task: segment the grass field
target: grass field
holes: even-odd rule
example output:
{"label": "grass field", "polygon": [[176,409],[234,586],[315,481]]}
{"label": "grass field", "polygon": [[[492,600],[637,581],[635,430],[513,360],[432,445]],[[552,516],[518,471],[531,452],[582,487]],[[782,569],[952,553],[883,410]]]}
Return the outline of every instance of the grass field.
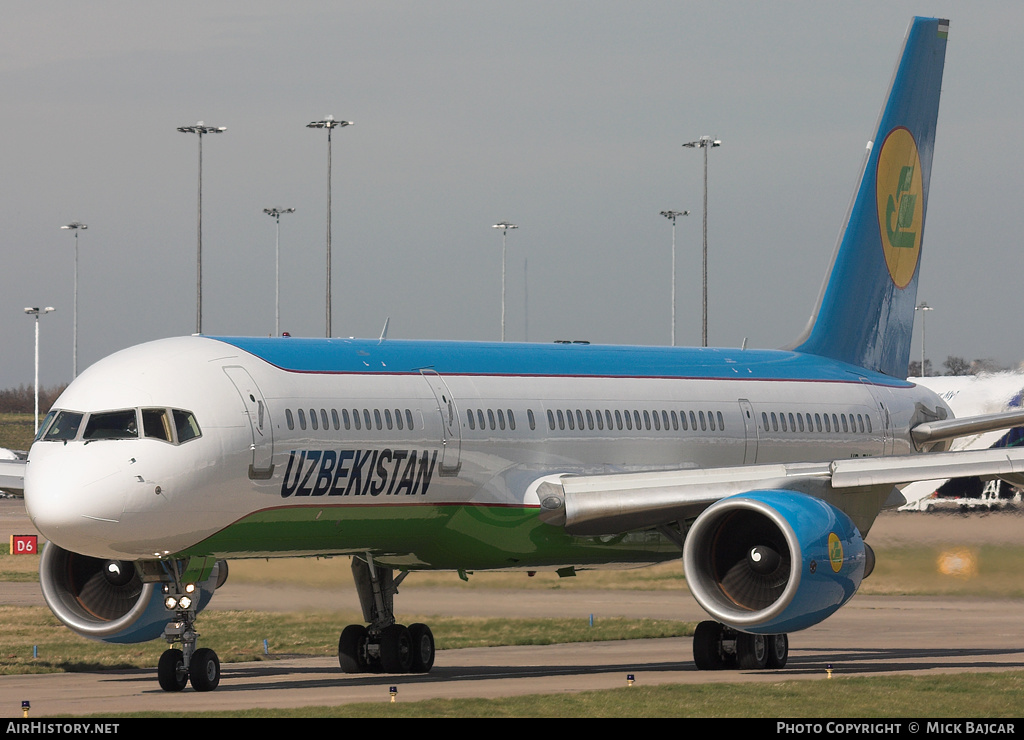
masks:
{"label": "grass field", "polygon": [[15,450],[27,451],[35,435],[34,414],[0,413],[0,448]]}

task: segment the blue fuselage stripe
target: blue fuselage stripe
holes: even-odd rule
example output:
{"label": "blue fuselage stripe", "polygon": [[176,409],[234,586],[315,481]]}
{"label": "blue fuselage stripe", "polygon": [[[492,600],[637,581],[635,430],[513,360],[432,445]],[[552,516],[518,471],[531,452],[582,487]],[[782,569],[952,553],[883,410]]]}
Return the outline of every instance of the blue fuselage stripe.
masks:
{"label": "blue fuselage stripe", "polygon": [[910,386],[904,381],[815,355],[789,351],[724,348],[694,348],[569,344],[532,344],[438,341],[280,338],[210,337],[239,348],[283,370],[296,373],[404,375],[429,369],[443,376],[547,377],[844,382],[857,382],[860,377],[876,384],[898,387]]}

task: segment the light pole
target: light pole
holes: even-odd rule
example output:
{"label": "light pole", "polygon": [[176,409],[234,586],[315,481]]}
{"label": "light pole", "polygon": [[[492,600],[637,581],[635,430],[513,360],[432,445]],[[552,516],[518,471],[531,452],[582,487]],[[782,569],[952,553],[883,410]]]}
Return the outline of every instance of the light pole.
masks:
{"label": "light pole", "polygon": [[227,127],[220,127],[206,126],[202,120],[195,125],[178,127],[177,131],[185,133],[193,133],[198,135],[198,173],[197,238],[197,307],[196,334],[202,334],[202,139],[204,135],[221,133],[225,131]]}
{"label": "light pole", "polygon": [[279,307],[280,285],[279,275],[280,253],[279,239],[280,231],[280,215],[295,212],[295,208],[266,208],[262,211],[275,219],[276,223],[275,262],[275,336],[280,336],[280,314]]}
{"label": "light pole", "polygon": [[707,347],[707,311],[708,305],[707,272],[707,241],[708,189],[707,185],[708,159],[707,150],[721,145],[721,141],[708,136],[703,136],[698,140],[689,142],[681,145],[690,148],[702,148],[704,152],[703,199],[703,256],[702,281],[703,303],[702,326],[702,346]]}
{"label": "light pole", "polygon": [[669,219],[672,223],[672,241],[671,264],[671,346],[676,346],[676,244],[675,235],[676,221],[677,217],[688,215],[688,211],[679,211],[669,210],[659,212],[665,217]]}
{"label": "light pole", "polygon": [[325,128],[327,132],[328,147],[327,152],[327,225],[326,248],[326,337],[330,339],[332,332],[331,326],[332,318],[331,289],[332,284],[331,275],[331,208],[331,144],[333,128],[353,125],[352,121],[337,121],[331,114],[321,120],[310,122],[306,127],[313,128]]}
{"label": "light pole", "polygon": [[41,308],[37,307],[25,307],[24,312],[35,317],[35,354],[34,394],[35,400],[34,405],[35,431],[38,432],[39,426],[39,316],[56,310],[52,307]]}
{"label": "light pole", "polygon": [[501,341],[505,342],[505,318],[506,312],[505,307],[506,285],[506,241],[508,229],[518,229],[518,226],[507,222],[501,222],[492,226],[493,228],[502,230],[503,237],[502,244],[502,300],[501,323]]}
{"label": "light pole", "polygon": [[77,375],[77,321],[78,299],[78,239],[79,231],[87,229],[88,225],[76,221],[65,225],[60,228],[63,230],[70,230],[74,232],[75,239],[74,258],[74,280],[73,303],[73,380]]}
{"label": "light pole", "polygon": [[921,377],[925,377],[925,358],[926,320],[927,311],[935,310],[925,302],[922,302],[915,307],[915,311],[921,311],[922,319],[922,330],[921,353],[921,370],[920,368]]}

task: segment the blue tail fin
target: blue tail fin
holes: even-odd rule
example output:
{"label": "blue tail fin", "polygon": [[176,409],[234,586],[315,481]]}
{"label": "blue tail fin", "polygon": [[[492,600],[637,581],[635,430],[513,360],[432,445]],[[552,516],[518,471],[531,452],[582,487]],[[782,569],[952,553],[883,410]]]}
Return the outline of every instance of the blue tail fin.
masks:
{"label": "blue tail fin", "polygon": [[912,19],[855,195],[815,312],[807,328],[793,348],[902,378],[907,374],[940,91],[949,21],[926,18]]}

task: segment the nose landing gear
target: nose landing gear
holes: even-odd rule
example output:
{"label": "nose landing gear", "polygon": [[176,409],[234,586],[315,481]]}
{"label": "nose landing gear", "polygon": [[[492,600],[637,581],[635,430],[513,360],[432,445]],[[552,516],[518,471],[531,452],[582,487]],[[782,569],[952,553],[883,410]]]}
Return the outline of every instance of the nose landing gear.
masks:
{"label": "nose landing gear", "polygon": [[172,647],[164,651],[158,662],[158,683],[164,691],[173,692],[182,691],[190,681],[194,690],[204,692],[215,690],[220,682],[220,662],[214,650],[207,648],[197,648],[198,633],[194,629],[197,613],[197,600],[198,594],[193,586],[183,586],[178,563],[168,563],[174,581],[165,585],[164,607],[175,612],[175,618],[164,627],[163,638],[171,645],[181,643],[181,649]]}

